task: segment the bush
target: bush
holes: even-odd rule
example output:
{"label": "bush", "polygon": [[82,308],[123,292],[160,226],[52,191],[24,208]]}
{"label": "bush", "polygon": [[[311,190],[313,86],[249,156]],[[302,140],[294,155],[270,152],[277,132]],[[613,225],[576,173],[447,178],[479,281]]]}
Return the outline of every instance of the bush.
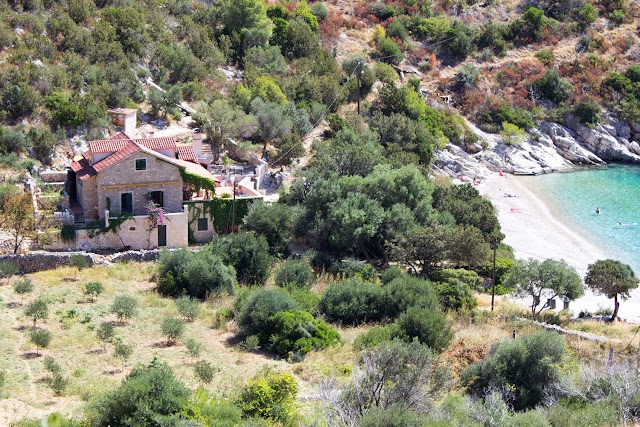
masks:
{"label": "bush", "polygon": [[624,22],[625,18],[625,13],[624,9],[617,9],[613,11],[608,15],[609,20],[615,25],[618,26],[622,24]]}
{"label": "bush", "polygon": [[339,334],[332,328],[321,320],[316,319],[310,314],[304,311],[297,310],[276,313],[273,317],[274,328],[269,349],[280,355],[286,355],[290,353],[305,354],[312,350],[320,349],[341,341]]}
{"label": "bush", "polygon": [[403,277],[406,273],[405,273],[404,269],[401,268],[397,266],[393,266],[388,268],[381,274],[381,280],[384,286],[385,285],[386,285],[395,279],[399,277]]}
{"label": "bush", "polygon": [[566,357],[567,352],[564,339],[555,332],[543,332],[501,343],[495,347],[487,358],[470,366],[462,372],[461,378],[466,384],[470,391],[479,396],[490,386],[500,386],[508,384],[514,393],[509,396],[508,402],[517,410],[532,408],[540,404],[545,396],[545,391],[550,390],[554,383],[560,380],[562,371],[561,367]]}
{"label": "bush", "polygon": [[103,342],[103,350],[106,350],[106,344],[112,342],[115,336],[115,328],[113,324],[109,322],[102,322],[97,329],[96,332],[97,337]]}
{"label": "bush", "polygon": [[309,263],[305,260],[287,260],[281,265],[276,274],[275,280],[275,284],[280,287],[292,287],[308,289],[315,283],[315,275]]}
{"label": "bush", "polygon": [[246,300],[241,305],[237,319],[238,324],[244,333],[248,335],[257,335],[260,339],[260,343],[267,344],[274,330],[274,325],[273,316],[279,312],[283,311],[298,310],[300,306],[285,292],[278,289],[258,289],[250,294]]}
{"label": "bush", "polygon": [[188,296],[183,296],[175,301],[176,307],[180,316],[187,322],[193,322],[198,316],[200,311],[201,305],[199,301],[192,298]]}
{"label": "bush", "polygon": [[374,282],[377,278],[377,273],[374,267],[367,263],[359,260],[351,259],[347,259],[334,263],[331,267],[331,273],[345,278],[357,277],[364,281]]}
{"label": "bush", "polygon": [[30,339],[32,343],[36,346],[36,355],[38,355],[39,348],[46,348],[50,344],[52,337],[51,332],[45,329],[33,329],[30,333]]}
{"label": "bush", "polygon": [[399,46],[392,39],[382,36],[377,41],[378,50],[380,59],[387,63],[394,64],[399,64],[403,60],[404,56]]}
{"label": "bush", "polygon": [[16,282],[15,281],[13,288],[15,292],[23,297],[25,293],[26,294],[32,292],[34,287],[33,282],[29,279],[23,279]]}
{"label": "bush", "polygon": [[310,313],[313,315],[317,315],[320,302],[320,297],[314,293],[306,289],[294,288],[289,287],[285,288],[293,300],[297,302],[301,309]]}
{"label": "bush", "polygon": [[90,425],[97,427],[105,427],[119,425],[135,425],[155,427],[167,425],[171,415],[179,413],[184,406],[191,393],[175,376],[171,368],[163,364],[157,364],[153,366],[135,368],[119,387],[114,390],[107,392],[90,403],[88,412]]}
{"label": "bush", "polygon": [[328,16],[328,12],[326,7],[325,7],[323,3],[319,2],[318,2],[311,4],[311,13],[319,19],[322,20],[326,20]]}
{"label": "bush", "polygon": [[115,314],[118,318],[120,323],[123,323],[125,319],[129,319],[137,314],[138,306],[136,299],[134,297],[127,295],[120,295],[115,297],[114,301],[111,306],[110,311]]}
{"label": "bush", "polygon": [[483,291],[484,289],[482,285],[483,284],[483,280],[475,271],[463,269],[444,269],[439,272],[432,278],[436,281],[441,282],[446,282],[450,279],[456,279],[462,282],[471,288],[471,290],[479,291]]}
{"label": "bush", "polygon": [[377,62],[374,67],[374,73],[376,77],[380,82],[388,84],[395,84],[398,79],[398,75],[396,70],[390,65],[383,62]]}
{"label": "bush", "polygon": [[597,103],[592,100],[585,100],[579,104],[575,107],[574,112],[579,118],[581,123],[585,124],[589,126],[593,126],[597,125],[600,121],[600,117],[601,109]]}
{"label": "bush", "polygon": [[395,338],[400,338],[400,329],[396,323],[388,325],[375,325],[368,331],[358,336],[354,342],[354,347],[361,350],[366,349],[371,349],[377,347],[380,343],[391,341]]}
{"label": "bush", "polygon": [[538,93],[541,98],[546,99],[558,104],[568,100],[573,90],[573,87],[569,81],[560,77],[557,71],[553,70],[547,70],[544,77],[537,80],[532,83],[532,88]]}
{"label": "bush", "polygon": [[25,315],[33,320],[33,325],[35,328],[37,320],[45,320],[48,316],[48,305],[46,301],[42,298],[38,298],[38,299],[34,301],[27,306],[25,310]]}
{"label": "bush", "polygon": [[401,335],[405,341],[411,342],[415,338],[421,343],[426,345],[433,350],[437,352],[443,351],[448,345],[453,336],[453,332],[449,323],[441,312],[435,310],[416,307],[410,308],[398,318],[397,322]]}
{"label": "bush", "polygon": [[500,134],[504,143],[508,145],[520,145],[525,141],[527,137],[525,131],[517,126],[510,123],[506,122],[502,122],[502,130]]}
{"label": "bush", "polygon": [[415,427],[428,426],[428,424],[424,424],[423,420],[406,406],[403,404],[398,404],[385,409],[375,406],[372,407],[363,414],[358,423],[358,427]]}
{"label": "bush", "polygon": [[203,360],[199,360],[194,366],[194,370],[195,374],[199,381],[206,384],[210,383],[213,379],[216,373],[219,372],[219,368],[215,368],[210,362]]}
{"label": "bush", "polygon": [[268,369],[258,374],[252,379],[241,389],[239,397],[236,402],[246,415],[250,417],[257,416],[268,420],[276,424],[289,425],[294,417],[294,404],[298,389],[297,383],[291,374]]}
{"label": "bush", "polygon": [[461,311],[468,312],[477,306],[477,301],[468,285],[457,279],[452,278],[445,282],[441,283],[436,286],[439,301],[441,306],[446,310]]}
{"label": "bush", "polygon": [[185,326],[183,322],[180,319],[168,317],[163,320],[161,327],[162,333],[171,344],[180,338],[184,332]]}
{"label": "bush", "polygon": [[479,69],[472,64],[463,64],[459,69],[456,75],[456,80],[458,85],[462,87],[469,88],[474,87],[477,78],[479,74]]}
{"label": "bush", "polygon": [[236,271],[238,281],[242,283],[251,285],[256,284],[262,285],[266,282],[272,263],[268,245],[266,239],[262,236],[255,236],[253,233],[243,232],[216,238],[207,248],[204,252],[210,251],[222,258],[224,262],[234,267]]}
{"label": "bush", "polygon": [[202,346],[200,343],[193,339],[188,339],[185,344],[189,353],[191,357],[197,357],[201,354],[202,350]]}
{"label": "bush", "polygon": [[166,295],[177,296],[185,294],[194,298],[203,299],[213,293],[219,294],[226,292],[234,294],[236,285],[236,277],[234,269],[224,265],[222,258],[206,250],[195,253],[184,249],[179,249],[171,252],[163,250],[158,262],[158,286],[161,293]]}
{"label": "bush", "polygon": [[325,314],[328,320],[334,322],[340,322],[353,325],[364,322],[379,321],[384,317],[385,311],[384,303],[385,301],[385,295],[383,289],[378,285],[362,281],[356,278],[352,278],[330,285],[320,301],[320,311]]}
{"label": "bush", "polygon": [[95,282],[89,282],[85,284],[85,289],[84,293],[87,295],[91,295],[91,298],[92,302],[94,301],[97,296],[101,294],[104,290],[104,287],[101,282],[93,281]]}
{"label": "bush", "polygon": [[395,279],[388,284],[383,286],[385,312],[388,317],[395,318],[410,307],[418,307],[433,310],[438,310],[438,304],[437,295],[431,283],[425,280],[405,275]]}

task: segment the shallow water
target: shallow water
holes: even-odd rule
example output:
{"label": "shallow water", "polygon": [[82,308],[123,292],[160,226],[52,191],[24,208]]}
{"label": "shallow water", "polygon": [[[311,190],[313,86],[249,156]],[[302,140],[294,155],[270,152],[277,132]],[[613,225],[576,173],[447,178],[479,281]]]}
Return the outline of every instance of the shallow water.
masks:
{"label": "shallow water", "polygon": [[[609,258],[616,259],[628,264],[635,270],[636,274],[640,274],[640,167],[632,166],[613,165],[603,167],[583,169],[565,173],[557,173],[527,178],[526,185],[547,203],[555,215],[565,222],[574,224],[579,231],[593,241]],[[598,207],[601,213],[595,212]]]}

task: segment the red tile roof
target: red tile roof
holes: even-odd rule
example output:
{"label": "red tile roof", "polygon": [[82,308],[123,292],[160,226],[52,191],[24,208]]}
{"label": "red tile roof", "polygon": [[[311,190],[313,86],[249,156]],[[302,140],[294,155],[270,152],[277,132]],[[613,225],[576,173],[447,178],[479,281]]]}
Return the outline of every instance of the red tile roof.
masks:
{"label": "red tile roof", "polygon": [[111,139],[107,140],[99,140],[89,141],[88,144],[90,152],[94,154],[97,153],[104,153],[115,152],[123,148],[127,145],[128,141],[129,140],[119,139],[116,140]]}
{"label": "red tile roof", "polygon": [[[95,140],[88,143],[90,151],[94,154],[99,153],[106,153],[119,151],[126,146],[129,141],[133,141],[123,133],[117,133],[113,139],[105,140]],[[154,138],[134,139],[135,142],[145,147],[153,150],[174,149],[176,148],[176,137],[166,137],[164,138]]]}
{"label": "red tile roof", "polygon": [[97,175],[96,171],[89,163],[86,158],[83,157],[81,160],[72,162],[71,169],[76,172],[77,176],[81,181],[85,181],[90,178]]}
{"label": "red tile roof", "polygon": [[177,148],[178,154],[178,158],[187,161],[197,162],[196,154],[192,145],[178,145]]}
{"label": "red tile roof", "polygon": [[113,140],[126,140],[133,139],[124,132],[118,132],[110,138]]}
{"label": "red tile roof", "polygon": [[97,173],[127,158],[133,154],[141,150],[141,148],[135,143],[130,141],[126,141],[126,145],[121,149],[104,159],[94,164],[93,167]]}

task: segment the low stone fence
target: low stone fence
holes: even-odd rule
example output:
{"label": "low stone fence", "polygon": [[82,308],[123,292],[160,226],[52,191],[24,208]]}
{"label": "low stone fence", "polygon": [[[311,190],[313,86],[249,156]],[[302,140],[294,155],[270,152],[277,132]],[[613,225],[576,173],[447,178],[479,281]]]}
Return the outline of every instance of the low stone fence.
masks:
{"label": "low stone fence", "polygon": [[88,262],[90,266],[99,265],[110,265],[121,262],[153,262],[157,260],[163,250],[155,249],[157,250],[132,250],[108,255],[104,255],[82,252],[33,252],[25,254],[12,254],[0,256],[0,262],[10,262],[15,263],[21,273],[24,274],[48,270],[70,265],[70,260],[72,255],[79,255],[84,257]]}

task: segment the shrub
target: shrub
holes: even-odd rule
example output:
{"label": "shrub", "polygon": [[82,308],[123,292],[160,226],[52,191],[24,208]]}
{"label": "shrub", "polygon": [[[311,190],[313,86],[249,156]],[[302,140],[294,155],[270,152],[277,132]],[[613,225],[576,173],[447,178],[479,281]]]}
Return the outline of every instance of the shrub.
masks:
{"label": "shrub", "polygon": [[374,267],[367,263],[359,260],[351,259],[347,259],[334,263],[331,267],[331,273],[342,276],[344,278],[358,277],[364,281],[368,281],[372,282],[376,280],[377,276],[377,273]]}
{"label": "shrub", "polygon": [[377,62],[374,67],[374,73],[376,77],[380,82],[390,84],[395,84],[398,79],[398,75],[396,70],[390,65],[383,62]]}
{"label": "shrub", "polygon": [[200,343],[193,339],[188,339],[185,344],[188,351],[191,357],[197,357],[201,354],[202,350],[202,346]]}
{"label": "shrub", "polygon": [[550,66],[553,62],[555,58],[555,54],[554,54],[553,50],[546,48],[536,51],[534,56],[539,60],[546,66]]}
{"label": "shrub", "polygon": [[442,269],[433,279],[439,282],[445,282],[451,279],[455,279],[459,280],[468,286],[473,290],[478,291],[485,290],[482,286],[483,280],[475,271],[463,269]]}
{"label": "shrub", "polygon": [[234,269],[223,264],[223,258],[206,250],[195,253],[182,248],[172,252],[163,251],[158,262],[159,291],[166,295],[176,296],[184,294],[195,298],[204,299],[210,294],[227,292],[233,295],[236,285],[236,277]]}
{"label": "shrub", "polygon": [[392,266],[388,268],[381,274],[381,280],[384,286],[385,285],[386,285],[395,279],[403,276],[407,273],[405,273],[404,269],[403,269],[397,266]]}
{"label": "shrub", "polygon": [[585,100],[579,104],[575,107],[574,112],[579,118],[581,123],[585,124],[589,126],[593,126],[597,125],[600,121],[600,117],[601,109],[597,103],[592,100]]}
{"label": "shrub", "polygon": [[437,285],[438,299],[443,309],[448,310],[468,312],[477,306],[477,301],[468,285],[457,279],[452,278],[445,282],[441,283]]}
{"label": "shrub", "polygon": [[200,302],[188,296],[183,296],[175,301],[176,307],[180,316],[187,322],[192,322],[198,317],[200,310],[201,306]]}
{"label": "shrub", "polygon": [[44,361],[43,365],[44,365],[45,370],[53,374],[60,373],[62,369],[60,365],[57,363],[53,357],[47,356]]}
{"label": "shrub", "polygon": [[241,389],[239,397],[236,402],[246,415],[251,417],[256,416],[267,419],[272,422],[287,425],[291,422],[294,416],[294,404],[298,389],[297,383],[291,374],[268,369],[258,374],[252,379]]}
{"label": "shrub", "polygon": [[325,7],[323,3],[319,2],[318,2],[311,4],[311,8],[310,10],[312,14],[316,17],[321,20],[326,20],[328,16],[328,12],[326,7]]}
{"label": "shrub", "polygon": [[74,254],[70,256],[69,261],[69,265],[72,267],[76,268],[76,272],[74,274],[74,279],[79,271],[90,267],[91,264],[90,264],[88,259],[84,256],[82,255]]}
{"label": "shrub", "polygon": [[314,293],[309,290],[305,289],[287,287],[286,289],[289,294],[293,300],[297,302],[301,309],[310,313],[314,315],[318,313],[319,303],[320,305],[320,297]]}
{"label": "shrub", "polygon": [[377,43],[379,55],[380,59],[387,63],[394,64],[399,64],[403,60],[404,56],[399,46],[391,39],[385,36],[378,38]]}
{"label": "shrub", "polygon": [[354,342],[354,347],[360,349],[371,349],[377,347],[380,343],[391,341],[395,338],[400,337],[400,329],[396,323],[388,325],[375,325],[368,331],[358,336]]}
{"label": "shrub", "polygon": [[275,285],[282,287],[289,286],[308,289],[315,283],[315,275],[309,263],[305,260],[287,260],[281,265],[276,274],[275,281]]}
{"label": "shrub", "polygon": [[45,329],[33,329],[30,333],[30,339],[32,343],[36,346],[36,355],[38,355],[39,348],[46,348],[50,344],[52,337],[51,332]]}
{"label": "shrub", "polygon": [[89,282],[85,284],[85,289],[84,293],[87,295],[91,295],[91,298],[92,302],[94,301],[97,296],[101,294],[104,290],[104,287],[101,282],[93,281],[95,282]]}
{"label": "shrub", "polygon": [[437,352],[443,351],[448,345],[453,336],[453,332],[449,323],[440,311],[415,307],[410,308],[398,318],[397,323],[402,337],[409,342],[416,338],[421,343],[426,345],[433,350]]}
{"label": "shrub", "polygon": [[462,372],[461,378],[467,385],[470,391],[481,396],[487,388],[494,385],[499,387],[508,383],[513,392],[508,402],[517,410],[532,408],[541,403],[545,395],[545,390],[549,390],[554,383],[560,380],[562,364],[565,360],[567,351],[564,339],[555,332],[543,332],[501,343],[495,347],[487,358],[470,366]]}
{"label": "shrub", "polygon": [[213,379],[216,373],[219,372],[219,368],[215,368],[210,362],[203,360],[199,360],[194,366],[194,370],[195,374],[199,381],[206,384],[210,383]]}
{"label": "shrub", "polygon": [[573,87],[569,81],[560,77],[557,71],[553,70],[548,70],[543,77],[533,82],[532,85],[533,90],[537,92],[539,96],[555,103],[561,103],[568,100],[573,90]]}
{"label": "shrub", "polygon": [[248,298],[241,305],[237,319],[239,325],[244,333],[248,335],[257,335],[260,339],[260,343],[268,343],[270,337],[274,330],[274,325],[273,316],[279,312],[299,309],[298,304],[284,291],[277,289],[258,289],[250,294]]}
{"label": "shrub", "polygon": [[276,313],[273,317],[274,328],[269,349],[281,355],[285,355],[291,352],[302,355],[307,353],[312,350],[316,350],[337,343],[341,341],[339,334],[332,328],[321,320],[316,319],[310,314],[304,311],[297,310]]}
{"label": "shrub", "polygon": [[384,300],[384,291],[380,286],[353,278],[330,285],[320,301],[320,309],[325,315],[329,321],[340,322],[347,324],[354,324],[372,321],[378,321],[382,319],[385,313]]}
{"label": "shrub", "polygon": [[256,236],[252,233],[242,232],[218,238],[212,242],[204,252],[210,251],[219,256],[228,264],[234,267],[236,271],[238,281],[247,284],[258,284],[262,285],[266,282],[272,263],[268,245],[266,239],[262,236]]}
{"label": "shrub", "polygon": [[103,351],[106,350],[106,344],[112,342],[115,336],[115,328],[113,324],[109,322],[102,322],[97,329],[96,332],[97,337],[103,342]]}
{"label": "shrub", "polygon": [[423,420],[406,406],[402,403],[384,409],[376,406],[374,406],[369,409],[363,414],[358,423],[358,427],[378,427],[382,426],[387,427],[414,427],[429,426],[429,424],[424,424]]}
{"label": "shrub", "polygon": [[35,328],[37,320],[45,320],[48,316],[48,303],[43,299],[39,298],[26,306],[25,315],[33,320],[33,325]]}
{"label": "shrub", "polygon": [[527,137],[525,131],[517,126],[510,123],[506,122],[502,122],[502,130],[500,134],[504,143],[508,145],[520,145],[525,141]]}
{"label": "shrub", "polygon": [[[0,279],[8,278],[18,273],[19,269],[16,263],[9,261],[0,261]],[[2,206],[2,202],[0,199],[0,206]],[[1,200],[2,197],[0,197]]]}
{"label": "shrub", "polygon": [[437,295],[431,283],[425,280],[405,275],[395,279],[383,287],[384,297],[384,304],[386,315],[391,318],[395,318],[410,307],[419,307],[431,310],[438,310],[438,304]]}
{"label": "shrub", "polygon": [[243,341],[242,346],[246,351],[250,352],[255,351],[261,348],[260,341],[259,337],[255,335],[250,335]]}
{"label": "shrub", "polygon": [[183,322],[180,319],[168,317],[163,320],[161,327],[162,333],[171,344],[180,338],[184,332],[185,326]]}
{"label": "shrub", "polygon": [[116,342],[114,349],[114,357],[122,359],[122,371],[124,371],[124,365],[125,361],[129,359],[133,352],[133,347],[121,342]]}
{"label": "shrub", "polygon": [[624,22],[625,18],[625,13],[624,9],[617,9],[613,11],[608,15],[609,20],[615,25],[618,26],[622,24]]}
{"label": "shrub", "polygon": [[468,88],[472,88],[475,84],[477,78],[479,74],[479,70],[472,64],[463,64],[459,69],[456,75],[456,80],[458,85],[462,87]]}
{"label": "shrub", "polygon": [[119,425],[142,425],[156,427],[167,424],[170,415],[177,414],[184,406],[191,393],[175,376],[171,368],[163,364],[151,366],[135,368],[118,388],[107,392],[90,403],[88,414],[90,425],[98,427],[105,427]]}
{"label": "shrub", "polygon": [[115,298],[111,306],[110,311],[116,315],[121,323],[137,314],[138,306],[137,302],[135,298],[129,295],[119,295],[115,297]]}
{"label": "shrub", "polygon": [[34,287],[33,282],[29,279],[23,279],[14,283],[13,290],[23,298],[24,294],[26,294],[32,292]]}

